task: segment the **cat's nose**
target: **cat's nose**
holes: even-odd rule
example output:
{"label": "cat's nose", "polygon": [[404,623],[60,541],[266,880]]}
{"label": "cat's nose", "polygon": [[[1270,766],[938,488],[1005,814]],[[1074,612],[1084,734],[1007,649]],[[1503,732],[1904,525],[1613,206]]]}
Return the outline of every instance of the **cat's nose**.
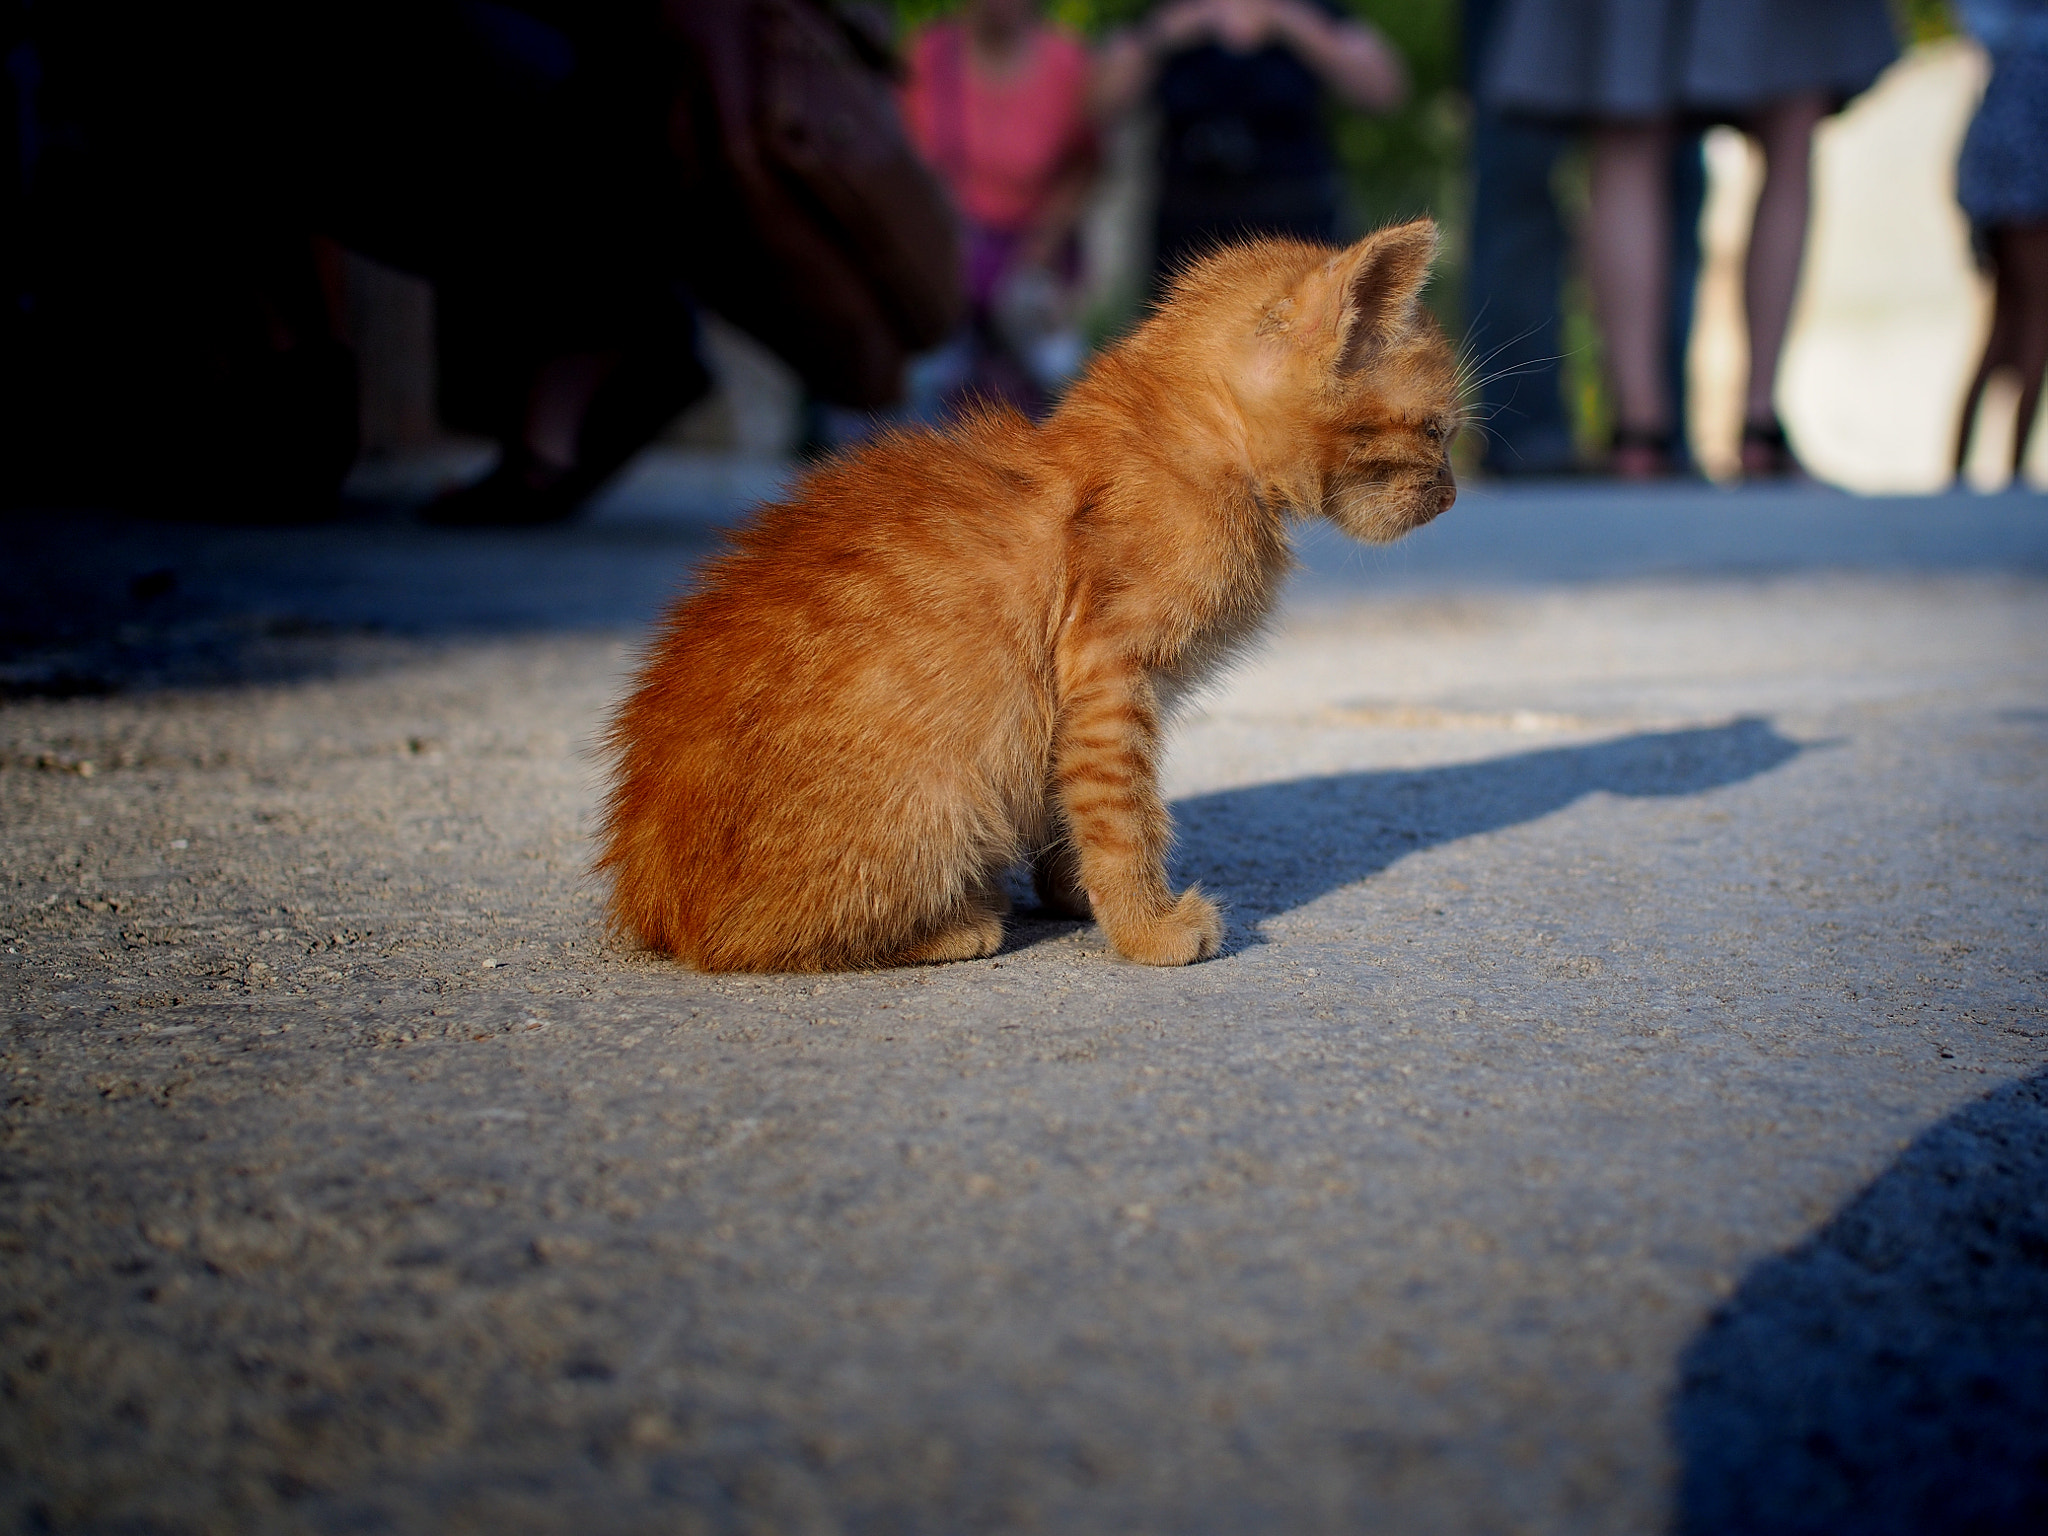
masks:
{"label": "cat's nose", "polygon": [[1449,509],[1456,502],[1457,488],[1450,466],[1446,463],[1438,472],[1435,483],[1425,495],[1425,503],[1430,508],[1424,521],[1433,519]]}

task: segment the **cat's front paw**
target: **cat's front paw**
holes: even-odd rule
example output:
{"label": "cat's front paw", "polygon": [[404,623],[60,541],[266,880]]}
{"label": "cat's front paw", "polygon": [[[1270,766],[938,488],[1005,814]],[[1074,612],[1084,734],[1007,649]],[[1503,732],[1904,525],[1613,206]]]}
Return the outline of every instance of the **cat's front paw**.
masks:
{"label": "cat's front paw", "polygon": [[1118,951],[1133,962],[1155,965],[1185,965],[1214,956],[1220,948],[1224,928],[1219,908],[1192,886],[1166,911],[1131,923],[1119,924],[1108,934]]}

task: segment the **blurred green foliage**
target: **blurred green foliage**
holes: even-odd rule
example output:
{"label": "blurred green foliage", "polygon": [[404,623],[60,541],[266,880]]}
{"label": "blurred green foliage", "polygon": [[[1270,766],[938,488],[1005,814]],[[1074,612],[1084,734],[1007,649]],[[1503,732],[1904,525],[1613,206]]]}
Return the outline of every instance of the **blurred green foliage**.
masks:
{"label": "blurred green foliage", "polygon": [[1926,42],[1954,34],[1958,29],[1948,0],[1893,0],[1903,39],[1910,44]]}
{"label": "blurred green foliage", "polygon": [[1401,111],[1382,117],[1341,111],[1336,118],[1336,143],[1351,180],[1356,214],[1364,227],[1428,212],[1456,225],[1463,194],[1469,115],[1461,88],[1460,0],[1350,0],[1349,9],[1382,30],[1408,64],[1412,95]]}

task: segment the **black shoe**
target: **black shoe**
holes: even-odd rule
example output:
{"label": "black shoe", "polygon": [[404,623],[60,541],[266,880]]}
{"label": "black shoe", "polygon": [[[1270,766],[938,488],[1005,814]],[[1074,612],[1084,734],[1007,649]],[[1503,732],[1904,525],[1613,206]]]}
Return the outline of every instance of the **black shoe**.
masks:
{"label": "black shoe", "polygon": [[1805,478],[1805,472],[1791,448],[1782,424],[1774,416],[1766,421],[1744,423],[1741,440],[1741,469],[1744,480],[1771,479],[1785,480]]}
{"label": "black shoe", "polygon": [[419,520],[432,526],[454,528],[535,527],[564,522],[575,516],[595,486],[575,470],[552,467],[526,453],[507,451],[497,468],[480,480],[441,494],[419,511]]}
{"label": "black shoe", "polygon": [[693,332],[657,335],[643,348],[629,353],[597,390],[576,438],[577,463],[566,468],[545,463],[523,446],[508,446],[498,468],[480,481],[438,497],[420,512],[420,521],[440,527],[539,527],[573,519],[594,494],[684,409],[707,394],[712,383],[696,354]]}
{"label": "black shoe", "polygon": [[1674,434],[1668,430],[1617,426],[1612,433],[1609,473],[1617,478],[1634,481],[1665,480],[1677,472]]}

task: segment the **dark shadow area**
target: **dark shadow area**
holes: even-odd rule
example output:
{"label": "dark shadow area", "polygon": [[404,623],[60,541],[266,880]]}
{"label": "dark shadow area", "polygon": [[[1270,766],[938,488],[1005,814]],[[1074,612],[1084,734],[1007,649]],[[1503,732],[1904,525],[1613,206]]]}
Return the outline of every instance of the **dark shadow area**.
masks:
{"label": "dark shadow area", "polygon": [[58,697],[287,681],[328,675],[360,664],[378,640],[452,639],[564,630],[645,629],[719,537],[713,520],[603,521],[521,530],[438,530],[414,524],[401,508],[359,508],[344,517],[312,527],[234,527],[168,522],[110,512],[14,510],[0,516],[0,697]]}
{"label": "dark shadow area", "polygon": [[1806,1243],[1756,1268],[1685,1351],[1669,1425],[1683,1465],[1675,1530],[1685,1536],[1934,1536],[2048,1531],[2048,1073],[1995,1091],[1920,1137],[1885,1173]]}
{"label": "dark shadow area", "polygon": [[1596,791],[1633,797],[1690,795],[1740,782],[1781,766],[1804,749],[1762,719],[1744,718],[1719,726],[1632,735],[1589,745],[1553,748],[1439,768],[1348,773],[1228,790],[1178,801],[1173,808],[1179,835],[1178,876],[1198,880],[1241,920],[1255,923],[1380,872],[1405,855],[1432,846],[1538,819]]}

